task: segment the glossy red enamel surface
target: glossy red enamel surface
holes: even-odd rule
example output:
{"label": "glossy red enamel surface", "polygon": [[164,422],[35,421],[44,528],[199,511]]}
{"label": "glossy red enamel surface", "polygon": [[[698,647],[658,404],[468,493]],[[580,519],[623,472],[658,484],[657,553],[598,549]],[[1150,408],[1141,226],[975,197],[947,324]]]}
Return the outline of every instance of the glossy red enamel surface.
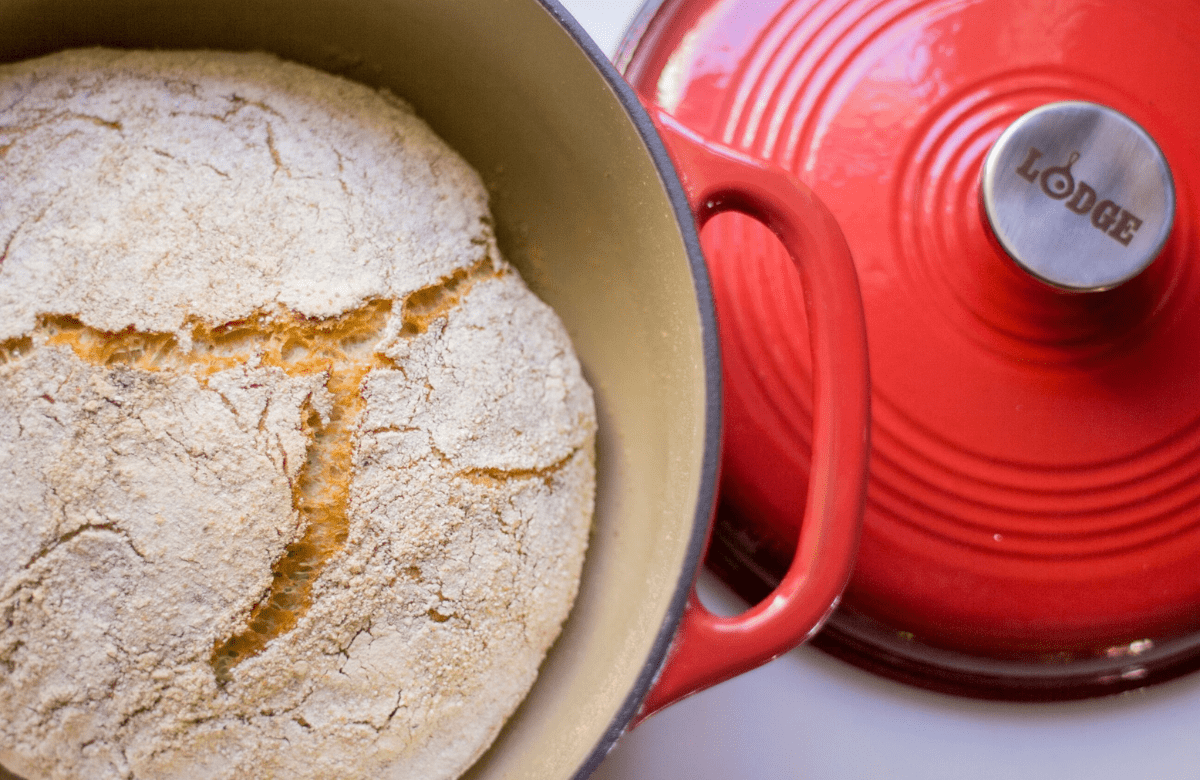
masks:
{"label": "glossy red enamel surface", "polygon": [[856,554],[864,499],[869,441],[869,388],[865,326],[855,270],[843,235],[833,217],[808,188],[779,169],[693,134],[671,117],[659,111],[656,124],[678,170],[697,223],[702,226],[719,213],[737,212],[779,237],[785,260],[811,292],[811,329],[807,329],[806,343],[815,357],[817,380],[811,383],[815,422],[811,429],[812,458],[807,496],[801,491],[796,509],[805,519],[794,551],[777,587],[755,607],[740,616],[720,617],[706,610],[693,589],[668,659],[638,716],[638,720],[690,694],[748,671],[795,647],[814,633],[828,616],[847,583]]}
{"label": "glossy red enamel surface", "polygon": [[[664,3],[641,38],[617,62],[645,101],[661,105],[697,132],[796,172],[826,202],[847,236],[864,292],[873,388],[871,471],[860,558],[844,602],[847,625],[887,663],[906,654],[982,668],[994,661],[1016,680],[1078,665],[1094,685],[1138,683],[1157,659],[1192,652],[1200,631],[1200,272],[1196,267],[1196,184],[1200,169],[1200,5],[1190,0],[874,1],[697,0]],[[1174,176],[1178,205],[1173,231],[1160,257],[1141,275],[1112,291],[1083,294],[1060,293],[1026,276],[995,246],[979,204],[980,170],[989,148],[1007,126],[1037,105],[1081,99],[1117,108],[1145,128],[1161,147]],[[732,216],[712,224],[702,236],[716,291],[726,382],[722,541],[728,557],[769,572],[797,534],[811,435],[810,373],[803,287],[769,233]]]}

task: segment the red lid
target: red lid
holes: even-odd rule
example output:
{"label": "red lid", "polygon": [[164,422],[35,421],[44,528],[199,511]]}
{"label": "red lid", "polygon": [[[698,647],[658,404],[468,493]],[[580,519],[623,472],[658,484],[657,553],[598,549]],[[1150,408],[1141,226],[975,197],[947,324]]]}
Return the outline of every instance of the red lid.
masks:
{"label": "red lid", "polygon": [[[617,63],[645,101],[658,103],[695,131],[793,170],[826,202],[847,236],[863,288],[873,388],[871,472],[860,557],[842,607],[819,642],[872,668],[946,690],[1016,698],[1079,696],[1137,685],[1200,665],[1200,270],[1195,268],[1196,214],[1193,186],[1200,174],[1200,4],[1190,0],[925,0],[667,0],[631,32]],[[774,579],[796,536],[806,483],[811,417],[803,290],[773,236],[749,220],[725,215],[702,235],[717,298],[727,393],[722,509],[710,562],[748,593]],[[1005,230],[993,229],[980,197],[985,160],[1001,135],[1027,113],[1062,100],[1105,106],[1146,132],[1173,177],[1174,216],[1129,281],[1097,283],[1102,292],[1064,292],[1023,269]],[[1099,248],[1153,233],[1143,194],[1114,195],[1122,177],[1103,173],[1109,153],[1068,139],[1060,152],[1038,151],[1027,137],[1011,146],[1032,189],[1080,237],[1059,238],[1049,254],[1079,250],[1085,263]],[[1070,192],[1034,175],[1051,168],[1072,174]],[[1060,228],[1030,221],[1035,239]],[[1126,172],[1147,171],[1150,162],[1126,162]]]}

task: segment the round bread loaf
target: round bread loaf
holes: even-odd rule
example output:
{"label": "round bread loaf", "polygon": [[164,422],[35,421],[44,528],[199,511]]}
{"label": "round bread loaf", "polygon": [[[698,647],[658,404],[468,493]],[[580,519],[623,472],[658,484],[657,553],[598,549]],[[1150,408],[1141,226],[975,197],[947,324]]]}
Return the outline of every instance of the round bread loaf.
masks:
{"label": "round bread loaf", "polygon": [[563,325],[499,256],[479,177],[397,98],[261,54],[82,50],[0,67],[0,550],[0,765],[27,778],[423,778],[455,778],[479,756],[528,690],[576,594],[593,505],[595,411]]}

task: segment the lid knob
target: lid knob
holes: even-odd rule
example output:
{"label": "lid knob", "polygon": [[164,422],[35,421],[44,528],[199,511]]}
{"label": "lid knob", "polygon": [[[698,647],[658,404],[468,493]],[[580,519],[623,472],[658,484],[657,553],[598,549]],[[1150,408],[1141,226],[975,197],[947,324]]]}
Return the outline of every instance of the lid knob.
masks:
{"label": "lid knob", "polygon": [[985,212],[998,243],[1026,272],[1055,287],[1073,291],[1096,291],[1110,289],[1137,275],[1157,257],[1172,227],[1175,207],[1174,184],[1164,155],[1153,139],[1135,122],[1113,109],[1093,103],[1071,101],[1046,104],[1023,115],[1000,136],[985,160],[981,190]]}

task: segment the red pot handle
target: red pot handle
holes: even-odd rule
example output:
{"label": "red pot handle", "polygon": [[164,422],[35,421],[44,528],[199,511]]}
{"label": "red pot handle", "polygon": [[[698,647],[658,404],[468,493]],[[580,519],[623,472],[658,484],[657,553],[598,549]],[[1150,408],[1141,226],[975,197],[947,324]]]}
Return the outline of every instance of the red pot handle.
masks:
{"label": "red pot handle", "polygon": [[808,312],[813,369],[813,444],[808,496],[795,557],[782,583],[764,600],[738,617],[717,617],[702,605],[693,586],[676,638],[661,672],[633,723],[680,699],[754,668],[794,648],[816,632],[835,606],[850,575],[857,548],[866,483],[869,442],[869,382],[865,323],[856,273],[845,238],[832,215],[809,188],[790,175],[753,158],[704,139],[661,110],[651,109],[681,178],[699,228],[721,211],[739,211],[760,221],[777,234],[801,274]]}

